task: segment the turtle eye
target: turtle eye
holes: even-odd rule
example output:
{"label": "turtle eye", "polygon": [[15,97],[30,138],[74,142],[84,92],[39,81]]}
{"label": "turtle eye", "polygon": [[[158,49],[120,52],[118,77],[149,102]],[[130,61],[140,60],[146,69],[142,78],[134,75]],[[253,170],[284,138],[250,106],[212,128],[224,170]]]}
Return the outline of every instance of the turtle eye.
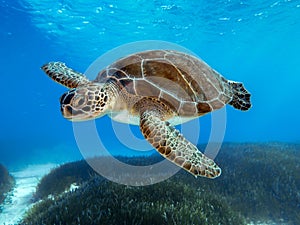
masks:
{"label": "turtle eye", "polygon": [[72,100],[72,104],[74,107],[78,107],[82,106],[85,102],[85,96],[81,95],[76,95]]}

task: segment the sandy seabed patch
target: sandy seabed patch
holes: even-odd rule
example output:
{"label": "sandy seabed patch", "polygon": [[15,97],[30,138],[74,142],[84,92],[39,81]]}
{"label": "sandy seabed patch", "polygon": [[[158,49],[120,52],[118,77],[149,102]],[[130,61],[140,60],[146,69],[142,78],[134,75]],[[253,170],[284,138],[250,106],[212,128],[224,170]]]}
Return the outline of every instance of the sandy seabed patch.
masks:
{"label": "sandy seabed patch", "polygon": [[14,171],[10,172],[15,179],[16,184],[14,188],[8,195],[5,201],[1,206],[2,210],[0,217],[0,225],[5,224],[5,225],[12,224],[17,224],[20,220],[24,214],[32,205],[31,200],[36,187],[39,181],[45,174],[49,173],[51,169],[56,167],[58,165],[49,163],[50,164],[34,165],[30,165],[24,169],[18,171]]}

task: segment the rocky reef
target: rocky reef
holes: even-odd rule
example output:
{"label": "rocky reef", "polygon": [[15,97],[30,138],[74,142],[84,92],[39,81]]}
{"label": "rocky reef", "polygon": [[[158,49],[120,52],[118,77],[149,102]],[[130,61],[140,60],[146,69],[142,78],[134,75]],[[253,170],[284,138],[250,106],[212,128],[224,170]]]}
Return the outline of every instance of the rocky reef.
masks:
{"label": "rocky reef", "polygon": [[[182,170],[171,178],[160,183],[148,186],[134,187],[117,184],[109,181],[98,175],[83,161],[66,164],[54,170],[42,179],[35,195],[38,202],[27,214],[21,224],[211,224],[244,224],[256,221],[271,221],[281,224],[300,224],[300,145],[296,144],[275,143],[259,144],[247,143],[237,144],[225,143],[216,159],[217,163],[223,168],[222,176],[213,180],[202,178],[196,179],[186,172]],[[143,157],[127,158],[121,157],[118,159],[135,164],[146,162],[150,164],[163,159],[156,155],[147,158]],[[77,187],[69,191],[71,186],[76,183]]]}

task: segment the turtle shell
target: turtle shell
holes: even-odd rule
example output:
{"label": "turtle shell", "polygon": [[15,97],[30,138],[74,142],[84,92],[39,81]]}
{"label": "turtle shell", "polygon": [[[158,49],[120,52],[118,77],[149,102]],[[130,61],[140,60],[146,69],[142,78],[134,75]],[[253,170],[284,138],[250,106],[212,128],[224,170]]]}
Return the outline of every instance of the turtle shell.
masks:
{"label": "turtle shell", "polygon": [[160,100],[167,102],[172,109],[177,111],[178,115],[185,116],[198,116],[223,107],[227,103],[231,100],[232,93],[227,80],[201,60],[193,56],[180,52],[168,50],[151,50],[130,55],[115,62],[100,72],[94,82],[104,83],[105,82],[113,82],[126,90],[129,94],[139,96],[147,96],[156,97]]}

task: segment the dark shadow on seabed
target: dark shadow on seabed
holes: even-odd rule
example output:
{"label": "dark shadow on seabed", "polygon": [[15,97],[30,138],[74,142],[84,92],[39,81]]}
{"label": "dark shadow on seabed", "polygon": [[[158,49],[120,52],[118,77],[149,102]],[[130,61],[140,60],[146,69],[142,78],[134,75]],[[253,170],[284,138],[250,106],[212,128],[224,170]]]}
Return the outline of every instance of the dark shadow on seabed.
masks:
{"label": "dark shadow on seabed", "polygon": [[[4,166],[0,164],[0,205],[2,204],[5,199],[8,192],[12,190],[14,183],[14,178],[10,175],[8,171]],[[0,206],[0,214],[2,210],[2,209]]]}

